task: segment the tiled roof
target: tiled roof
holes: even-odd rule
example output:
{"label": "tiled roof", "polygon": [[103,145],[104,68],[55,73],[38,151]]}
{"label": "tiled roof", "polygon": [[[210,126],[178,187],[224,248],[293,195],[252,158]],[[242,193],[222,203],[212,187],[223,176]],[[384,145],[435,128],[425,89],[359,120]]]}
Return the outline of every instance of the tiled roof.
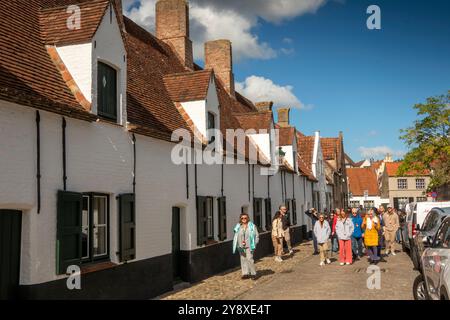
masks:
{"label": "tiled roof", "polygon": [[314,151],[315,137],[311,136],[307,136],[297,135],[298,148],[298,152],[301,156],[301,158],[305,161],[309,168],[311,168],[312,164]]}
{"label": "tiled roof", "polygon": [[128,53],[127,111],[128,121],[132,124],[137,125],[143,129],[151,129],[159,133],[168,138],[174,130],[181,128],[185,129],[189,129],[186,123],[177,109],[165,87],[163,79],[166,75],[185,72],[184,66],[180,62],[171,50],[169,46],[152,35],[129,19],[124,16],[124,20],[126,31],[126,38]]}
{"label": "tiled roof", "polygon": [[[390,162],[386,163],[386,169],[385,169],[389,177],[396,177],[398,173],[398,170],[402,162],[395,162],[389,163]],[[408,172],[407,172],[402,176],[426,176],[430,175],[430,172],[428,170],[420,171],[422,172],[413,170]]]}
{"label": "tiled roof", "polygon": [[324,159],[325,160],[335,160],[336,158],[336,153],[339,153],[340,145],[340,143],[339,138],[320,138],[321,146]]}
{"label": "tiled roof", "polygon": [[304,159],[302,158],[300,154],[298,156],[298,166],[299,170],[302,175],[307,177],[310,181],[317,181],[317,180],[314,176],[310,167],[310,164],[308,167],[308,165]]}
{"label": "tiled roof", "polygon": [[383,162],[384,161],[377,161],[373,162],[371,166],[374,170],[378,170],[381,166]]}
{"label": "tiled roof", "polygon": [[[65,0],[61,1],[47,1],[44,5],[41,11],[40,16],[41,31],[42,37],[46,44],[58,45],[82,43],[89,42],[93,37],[106,11],[107,7],[110,2],[109,0],[95,0],[82,2],[78,1],[70,1]],[[68,19],[74,14],[71,11],[67,12],[69,4],[76,4],[80,9],[80,29],[70,29],[67,27]]]}
{"label": "tiled roof", "polygon": [[345,154],[345,158],[349,165],[353,167],[357,166],[356,165],[356,164],[350,157],[346,152]]}
{"label": "tiled roof", "polygon": [[293,144],[294,142],[294,137],[296,130],[294,127],[285,127],[277,129],[279,130],[279,145],[282,146],[288,146]]}
{"label": "tiled roof", "polygon": [[359,167],[358,168],[362,166],[364,164],[365,160],[361,160],[361,161],[355,163],[355,167]]}
{"label": "tiled roof", "polygon": [[92,121],[95,117],[85,110],[77,101],[50,58],[40,34],[39,21],[40,1],[36,0],[0,1],[0,99],[19,104]]}
{"label": "tiled roof", "polygon": [[233,115],[237,120],[243,130],[270,130],[272,126],[273,121],[272,112],[268,111],[266,112],[260,112],[238,113],[234,113]]}
{"label": "tiled roof", "polygon": [[354,196],[363,196],[366,189],[369,196],[379,196],[380,192],[378,188],[378,182],[377,177],[375,171],[371,168],[347,168],[347,175],[349,183],[350,191]]}
{"label": "tiled roof", "polygon": [[164,83],[171,99],[176,102],[185,102],[201,100],[205,100],[209,86],[210,80],[213,75],[212,70],[204,70],[200,71],[197,71],[172,74],[164,76]]}

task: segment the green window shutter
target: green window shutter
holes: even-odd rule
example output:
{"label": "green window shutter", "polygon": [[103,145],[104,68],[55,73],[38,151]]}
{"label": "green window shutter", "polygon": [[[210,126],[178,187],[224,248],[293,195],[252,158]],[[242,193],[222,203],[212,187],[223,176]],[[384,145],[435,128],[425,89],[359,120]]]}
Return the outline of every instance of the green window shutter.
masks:
{"label": "green window shutter", "polygon": [[65,274],[68,266],[81,264],[82,250],[82,194],[72,192],[58,191],[57,214],[57,246],[56,248],[57,266],[56,270],[57,274]]}
{"label": "green window shutter", "polygon": [[203,245],[207,243],[207,220],[206,203],[206,199],[208,198],[199,196],[197,198],[197,245],[199,246]]}
{"label": "green window shutter", "polygon": [[292,202],[292,213],[293,221],[293,225],[297,225],[297,216],[296,203],[296,199],[293,199]]}
{"label": "green window shutter", "polygon": [[222,241],[226,240],[227,236],[227,229],[226,227],[227,223],[226,204],[226,197],[222,197],[218,199],[219,217],[219,237],[220,241]]}
{"label": "green window shutter", "polygon": [[268,198],[266,199],[265,200],[265,207],[266,225],[266,230],[269,231],[272,229],[272,215],[271,210],[272,212],[271,204],[271,200],[272,199]]}
{"label": "green window shutter", "polygon": [[253,203],[254,221],[255,224],[261,231],[262,227],[262,199],[256,198],[254,198]]}
{"label": "green window shutter", "polygon": [[103,63],[99,62],[98,65],[98,80],[97,84],[98,106],[97,105],[99,115],[113,120],[117,120],[117,71],[113,68]]}
{"label": "green window shutter", "polygon": [[119,219],[120,223],[119,228],[119,245],[120,261],[123,262],[135,259],[136,255],[135,241],[136,237],[135,229],[136,227],[135,202],[135,194],[124,194],[119,196]]}

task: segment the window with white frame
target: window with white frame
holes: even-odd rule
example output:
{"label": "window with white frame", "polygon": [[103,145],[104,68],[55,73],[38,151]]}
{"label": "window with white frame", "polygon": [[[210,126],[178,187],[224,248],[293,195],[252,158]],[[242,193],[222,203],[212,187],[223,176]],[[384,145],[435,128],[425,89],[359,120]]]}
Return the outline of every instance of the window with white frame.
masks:
{"label": "window with white frame", "polygon": [[427,197],[417,197],[416,200],[416,202],[427,202]]}
{"label": "window with white frame", "polygon": [[397,181],[398,187],[398,189],[407,189],[408,187],[407,179],[398,179]]}
{"label": "window with white frame", "polygon": [[360,204],[360,201],[350,201],[350,207],[353,208],[359,208]]}
{"label": "window with white frame", "polygon": [[425,189],[425,179],[421,178],[417,178],[419,179],[416,179],[416,189]]}
{"label": "window with white frame", "polygon": [[108,257],[108,221],[109,219],[108,196],[99,194],[88,194],[83,195],[82,220],[82,261],[92,261]]}

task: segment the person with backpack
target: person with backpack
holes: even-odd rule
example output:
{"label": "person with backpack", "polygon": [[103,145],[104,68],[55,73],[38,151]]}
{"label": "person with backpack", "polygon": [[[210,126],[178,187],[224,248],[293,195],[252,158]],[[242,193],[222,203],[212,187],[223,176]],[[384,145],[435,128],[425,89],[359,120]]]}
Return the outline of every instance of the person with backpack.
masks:
{"label": "person with backpack", "polygon": [[338,220],[336,226],[336,232],[339,242],[339,258],[341,266],[347,265],[351,265],[353,262],[352,258],[351,237],[354,230],[354,226],[352,221],[347,215],[344,209],[342,209]]}

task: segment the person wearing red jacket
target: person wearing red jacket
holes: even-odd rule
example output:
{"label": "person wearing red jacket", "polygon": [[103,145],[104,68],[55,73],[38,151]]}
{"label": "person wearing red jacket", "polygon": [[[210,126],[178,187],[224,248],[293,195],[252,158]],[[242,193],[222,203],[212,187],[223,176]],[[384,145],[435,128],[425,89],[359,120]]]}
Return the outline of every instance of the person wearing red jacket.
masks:
{"label": "person wearing red jacket", "polygon": [[339,208],[336,208],[333,216],[332,225],[331,242],[332,240],[332,252],[337,253],[339,250],[339,246],[338,239],[336,233],[336,226],[338,219],[339,215],[341,211]]}

